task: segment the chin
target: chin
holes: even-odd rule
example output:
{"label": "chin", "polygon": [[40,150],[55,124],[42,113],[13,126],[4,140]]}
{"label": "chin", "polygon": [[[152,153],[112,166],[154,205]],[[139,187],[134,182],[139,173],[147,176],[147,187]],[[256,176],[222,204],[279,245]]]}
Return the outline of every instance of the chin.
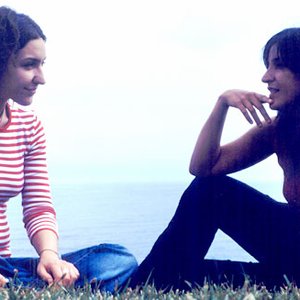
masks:
{"label": "chin", "polygon": [[282,101],[281,99],[277,99],[277,100],[272,99],[273,101],[274,102],[269,105],[269,106],[271,110],[279,111],[283,111],[287,109],[293,105],[294,101]]}
{"label": "chin", "polygon": [[277,106],[275,102],[273,104],[272,102],[269,106],[270,109],[273,110],[277,111],[280,110],[280,107]]}
{"label": "chin", "polygon": [[22,98],[24,99],[13,99],[14,101],[15,102],[20,105],[23,106],[28,106],[32,104],[32,100],[34,99],[30,98],[24,98],[26,99]]}

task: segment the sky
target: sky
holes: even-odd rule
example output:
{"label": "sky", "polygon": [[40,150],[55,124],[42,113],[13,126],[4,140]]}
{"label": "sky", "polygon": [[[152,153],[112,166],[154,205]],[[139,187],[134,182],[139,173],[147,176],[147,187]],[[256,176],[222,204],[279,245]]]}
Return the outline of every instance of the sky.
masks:
{"label": "sky", "polygon": [[[18,11],[29,15],[41,26],[47,37],[47,58],[44,70],[47,84],[41,87],[35,97],[33,106],[43,123],[47,134],[49,170],[52,182],[159,181],[190,181],[192,177],[188,171],[189,160],[200,129],[220,94],[225,90],[234,88],[250,90],[267,94],[266,86],[260,81],[264,71],[262,60],[262,47],[272,35],[287,27],[300,26],[298,1],[264,1],[216,0],[212,1],[176,0],[109,0],[62,1],[50,0],[9,0],[0,2]],[[272,157],[260,165],[239,173],[235,176],[251,181],[281,181],[281,170],[277,167],[276,158]],[[222,143],[236,138],[251,127],[239,112],[232,110],[227,117]]]}

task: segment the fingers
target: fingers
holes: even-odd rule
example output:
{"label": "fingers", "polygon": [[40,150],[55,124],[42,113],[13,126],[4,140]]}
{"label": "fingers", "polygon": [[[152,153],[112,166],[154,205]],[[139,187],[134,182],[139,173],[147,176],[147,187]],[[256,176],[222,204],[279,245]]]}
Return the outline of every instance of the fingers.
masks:
{"label": "fingers", "polygon": [[79,277],[79,272],[72,264],[65,262],[66,263],[64,269],[62,269],[62,274],[61,278],[57,282],[62,284],[64,286],[71,286]]}
{"label": "fingers", "polygon": [[257,111],[258,113],[259,111],[263,118],[267,123],[271,123],[271,119],[264,107],[262,103],[266,102],[265,101],[265,96],[257,95],[259,94],[253,94],[251,93],[246,95],[246,97],[242,98],[241,109],[240,107],[241,110],[248,122],[252,124],[254,119],[255,123],[259,126],[262,126],[262,122],[260,118],[259,117]]}
{"label": "fingers", "polygon": [[259,113],[267,123],[271,123],[271,119],[266,110],[263,104],[267,103],[270,104],[272,100],[265,96],[257,93],[244,91],[240,90],[232,90],[228,91],[224,94],[227,104],[230,106],[238,108],[243,114],[247,121],[252,125],[254,121],[258,126],[262,126],[263,124],[259,115]]}
{"label": "fingers", "polygon": [[67,262],[63,261],[60,267],[55,270],[53,270],[54,279],[54,283],[56,283],[60,284],[64,286],[69,286],[73,285],[78,278],[79,277],[79,273],[77,269],[71,264]]}
{"label": "fingers", "polygon": [[47,270],[45,266],[39,266],[37,271],[38,271],[39,276],[46,282],[50,285],[54,282],[54,279],[52,275]]}
{"label": "fingers", "polygon": [[63,260],[59,260],[56,264],[53,263],[48,266],[42,265],[39,266],[38,271],[39,274],[42,279],[46,281],[49,285],[55,284],[59,284],[65,286],[70,286],[74,284],[75,282],[79,277],[79,272],[74,265]]}

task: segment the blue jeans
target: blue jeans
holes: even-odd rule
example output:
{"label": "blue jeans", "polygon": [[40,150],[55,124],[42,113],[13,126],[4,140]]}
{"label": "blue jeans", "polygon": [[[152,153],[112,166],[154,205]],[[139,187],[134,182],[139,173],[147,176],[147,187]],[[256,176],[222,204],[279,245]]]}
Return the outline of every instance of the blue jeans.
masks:
{"label": "blue jeans", "polygon": [[[113,292],[117,288],[121,287],[126,284],[128,279],[137,267],[137,262],[133,255],[128,252],[126,248],[116,244],[101,244],[87,248],[62,255],[63,259],[74,264],[78,269],[81,275],[74,285],[77,287],[82,287],[86,283],[93,282],[93,285],[97,286],[102,290]],[[35,287],[45,287],[45,282],[38,277],[36,270],[37,270],[38,258],[0,258],[0,273],[7,278],[16,278],[15,283],[17,284],[21,283],[26,286]]]}

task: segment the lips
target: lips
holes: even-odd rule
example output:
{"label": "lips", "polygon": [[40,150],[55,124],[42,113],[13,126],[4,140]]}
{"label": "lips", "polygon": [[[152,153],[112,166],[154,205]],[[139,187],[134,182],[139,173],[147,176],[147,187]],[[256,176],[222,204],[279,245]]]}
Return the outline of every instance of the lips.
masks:
{"label": "lips", "polygon": [[32,95],[36,93],[37,88],[36,87],[34,88],[25,88],[25,89],[29,94],[33,94]]}
{"label": "lips", "polygon": [[279,89],[272,87],[268,87],[268,89],[270,92],[270,96],[269,96],[272,100],[272,98],[275,94],[279,92]]}

